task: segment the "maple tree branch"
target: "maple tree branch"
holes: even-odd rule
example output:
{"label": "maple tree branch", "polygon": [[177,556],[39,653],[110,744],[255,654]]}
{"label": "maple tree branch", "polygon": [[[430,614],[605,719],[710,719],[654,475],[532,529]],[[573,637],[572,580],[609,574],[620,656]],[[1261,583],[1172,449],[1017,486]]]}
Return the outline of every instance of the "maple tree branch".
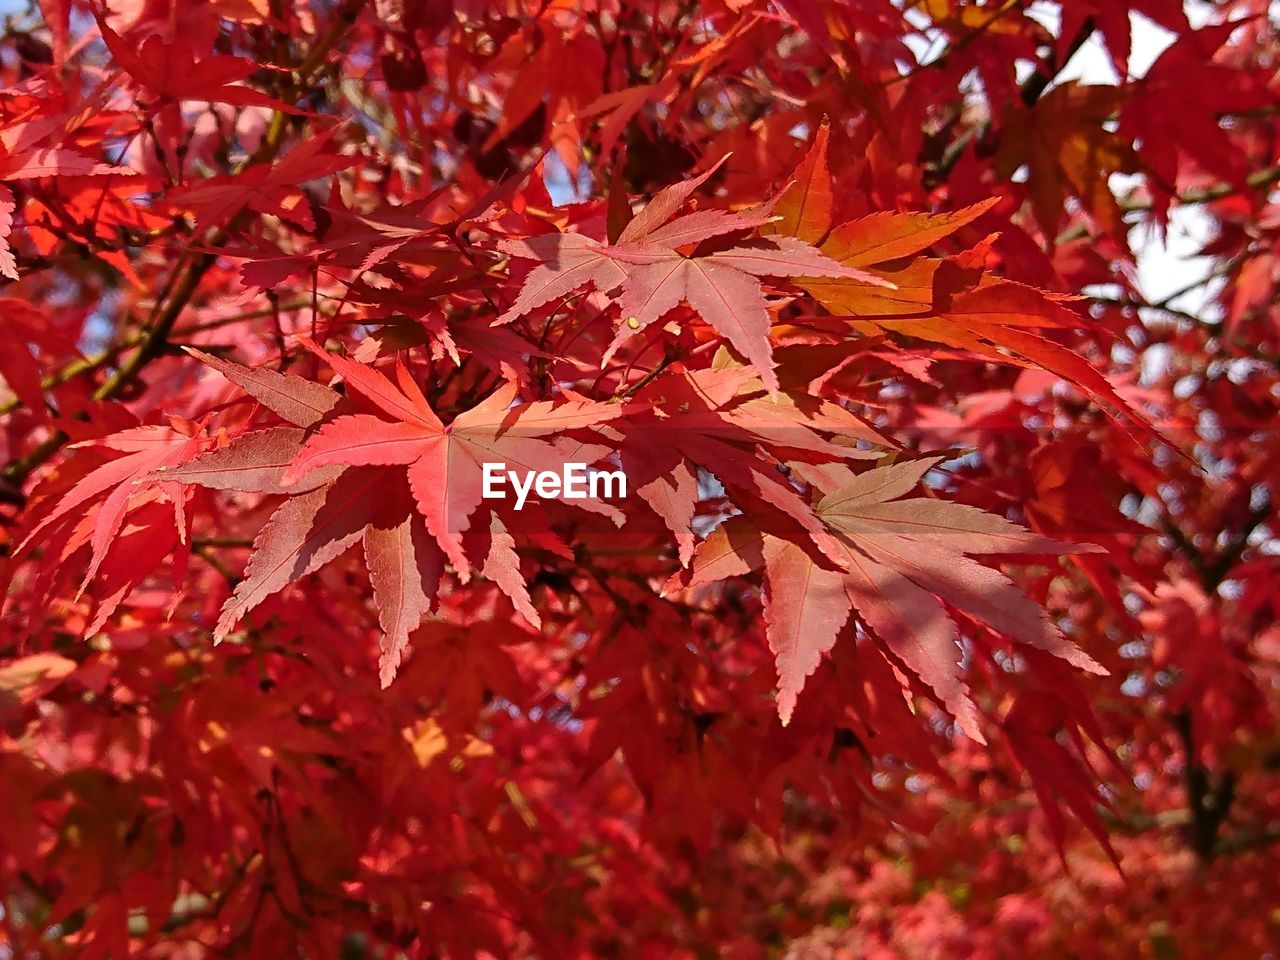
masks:
{"label": "maple tree branch", "polygon": [[[157,303],[152,319],[140,336],[137,349],[92,395],[94,400],[100,402],[116,398],[135,382],[147,364],[163,353],[169,331],[184,308],[202,277],[216,259],[215,255],[206,253],[179,266],[181,277],[174,286],[170,297]],[[29,475],[58,451],[70,438],[63,430],[55,430],[43,441],[25,455],[10,463],[0,473],[0,479],[11,488],[18,489]],[[87,419],[83,414],[77,419]]]}
{"label": "maple tree branch", "polygon": [[[1234,183],[1222,182],[1206,188],[1191,190],[1175,195],[1172,199],[1175,206],[1192,206],[1213,202],[1243,193],[1247,189],[1258,189],[1280,182],[1280,165],[1253,171],[1246,177],[1244,187]],[[1088,230],[1084,224],[1078,224],[1060,232],[1054,241],[1059,245],[1088,236]],[[1119,200],[1120,209],[1125,213],[1142,213],[1154,208],[1153,200]]]}
{"label": "maple tree branch", "polygon": [[145,366],[162,353],[170,331],[192,296],[201,279],[216,260],[215,254],[205,253],[179,267],[180,275],[168,299],[156,311],[140,338],[138,348],[93,395],[95,400],[102,401],[117,397],[137,379]]}
{"label": "maple tree branch", "polygon": [[1237,255],[1226,259],[1206,275],[1177,289],[1173,292],[1163,297],[1159,301],[1149,304],[1153,309],[1168,310],[1172,301],[1227,275],[1239,266],[1242,258]]}
{"label": "maple tree branch", "polygon": [[1108,825],[1110,829],[1122,832],[1127,835],[1134,836],[1150,830],[1167,830],[1173,828],[1185,828],[1189,822],[1187,811],[1183,809],[1167,810],[1152,814],[1141,812],[1129,813],[1122,815],[1104,809],[1099,811],[1099,815]]}
{"label": "maple tree branch", "polygon": [[[942,70],[951,58],[979,39],[999,21],[1021,6],[1020,0],[1007,0],[1002,5],[995,9],[988,18],[951,43],[934,58],[924,63],[918,63],[910,69],[887,80],[880,84],[880,89],[885,90],[910,79],[926,70]],[[935,21],[935,25],[945,33],[941,25]]]}
{"label": "maple tree branch", "polygon": [[[1191,713],[1187,708],[1174,715],[1172,723],[1180,739],[1185,757],[1185,787],[1189,820],[1188,828],[1191,846],[1199,859],[1206,862],[1222,852],[1218,839],[1221,828],[1228,816],[1235,798],[1236,776],[1230,770],[1215,779],[1204,764],[1197,762]],[[1214,595],[1244,552],[1254,531],[1272,515],[1270,496],[1265,494],[1251,510],[1245,524],[1224,549],[1211,559],[1175,524],[1166,515],[1162,521],[1163,527],[1198,575],[1206,595]]]}
{"label": "maple tree branch", "polygon": [[1190,817],[1189,832],[1191,845],[1198,858],[1205,862],[1212,859],[1217,851],[1217,840],[1220,829],[1228,815],[1235,796],[1236,781],[1234,773],[1228,772],[1215,779],[1203,764],[1195,762],[1195,745],[1190,711],[1183,709],[1174,716],[1173,725],[1181,740],[1186,757],[1185,781]]}
{"label": "maple tree branch", "polygon": [[295,88],[300,90],[306,87],[315,71],[323,65],[328,54],[341,38],[356,22],[367,0],[347,0],[336,13],[329,29],[306,56],[295,72]]}
{"label": "maple tree branch", "polygon": [[1059,64],[1055,53],[1052,49],[1045,60],[1038,64],[1036,71],[1023,85],[1020,92],[1021,101],[1028,107],[1033,107],[1048,87],[1081,49],[1095,30],[1094,18],[1090,16],[1085,19],[1069,44],[1065,55]]}
{"label": "maple tree branch", "polygon": [[[1244,187],[1228,182],[1222,182],[1205,188],[1188,191],[1173,197],[1179,206],[1197,205],[1211,202],[1241,193],[1246,189],[1256,189],[1280,182],[1280,165],[1254,171],[1246,177]],[[1121,209],[1125,212],[1135,212],[1149,210],[1153,205],[1151,201],[1121,202]]]}
{"label": "maple tree branch", "polygon": [[1242,527],[1225,548],[1212,557],[1208,556],[1166,515],[1162,517],[1161,524],[1163,530],[1174,542],[1199,577],[1201,587],[1208,596],[1214,594],[1248,547],[1250,538],[1256,529],[1272,516],[1271,499],[1265,492],[1258,504],[1251,509]]}
{"label": "maple tree branch", "polygon": [[[1020,99],[1027,108],[1033,108],[1047,88],[1088,40],[1095,30],[1094,18],[1087,17],[1069,44],[1064,58],[1059,64],[1055,54],[1051,52],[1045,61],[1039,63],[1036,70],[1020,88]],[[946,179],[971,142],[983,135],[990,125],[988,121],[981,124],[968,126],[946,147],[940,159],[927,168],[934,181],[941,182]],[[1003,10],[997,13],[984,29],[1004,14]],[[948,50],[938,60],[930,63],[940,62],[949,54]],[[904,78],[914,72],[910,71]]]}
{"label": "maple tree branch", "polygon": [[225,548],[248,548],[253,546],[253,539],[245,537],[219,536],[212,536],[192,539],[192,549]]}
{"label": "maple tree branch", "polygon": [[[1150,302],[1134,295],[1114,296],[1099,294],[1093,294],[1088,297],[1090,302],[1098,305],[1139,310],[1147,309],[1154,310],[1180,318],[1201,326],[1214,326],[1211,322],[1190,312],[1169,306],[1166,301],[1174,297],[1167,298],[1158,303]],[[1179,296],[1190,291],[1182,291],[1175,295]]]}
{"label": "maple tree branch", "polygon": [[[87,357],[81,357],[73,361],[61,370],[42,379],[40,388],[46,392],[106,366],[125,350],[138,345],[145,332],[145,328],[138,328],[118,343]],[[290,312],[310,307],[310,301],[299,300],[273,307],[265,307],[216,318],[187,328],[170,331],[170,340],[175,336],[183,336],[204,332],[241,321],[272,315],[277,311]],[[15,395],[0,405],[0,415],[8,414],[24,406],[23,400]]]}
{"label": "maple tree branch", "polygon": [[192,553],[204,560],[215,572],[221,576],[228,586],[234,588],[240,578],[225,566],[214,553],[214,545],[210,545],[207,539],[203,541],[196,540],[192,544]]}
{"label": "maple tree branch", "polygon": [[615,395],[612,399],[619,402],[636,394],[655,379],[675,361],[676,357],[672,354],[666,354],[658,364],[635,383]]}
{"label": "maple tree branch", "polygon": [[171,335],[175,337],[182,337],[206,332],[246,320],[255,319],[282,313],[288,313],[312,307],[311,299],[294,300],[287,303],[274,305],[214,318],[187,327],[175,329]]}
{"label": "maple tree branch", "polygon": [[1217,855],[1226,855],[1240,853],[1275,844],[1280,842],[1280,825],[1272,825],[1256,832],[1240,833],[1221,838],[1218,842],[1216,849]]}
{"label": "maple tree branch", "polygon": [[1206,574],[1215,591],[1227,577],[1231,570],[1238,562],[1249,544],[1249,540],[1256,529],[1272,516],[1271,497],[1263,487],[1264,492],[1258,504],[1250,512],[1241,530],[1227,547],[1221,551],[1207,569]]}
{"label": "maple tree branch", "polygon": [[[44,377],[41,381],[41,389],[46,392],[79,377],[99,369],[109,363],[124,350],[136,345],[141,336],[141,329],[128,336],[121,342],[90,356],[78,358],[56,373]],[[23,400],[15,395],[0,405],[0,415],[8,414],[24,406]]]}

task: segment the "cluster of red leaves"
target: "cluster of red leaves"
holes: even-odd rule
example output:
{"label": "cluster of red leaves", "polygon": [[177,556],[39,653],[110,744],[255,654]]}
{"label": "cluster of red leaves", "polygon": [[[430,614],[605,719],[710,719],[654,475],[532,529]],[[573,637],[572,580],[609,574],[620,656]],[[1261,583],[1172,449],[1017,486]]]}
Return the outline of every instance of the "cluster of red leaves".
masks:
{"label": "cluster of red leaves", "polygon": [[[0,645],[0,922],[16,956],[377,956],[1005,956],[1025,950],[1210,955],[1255,948],[1275,932],[1275,882],[1234,890],[1280,838],[1272,491],[1280,449],[1268,425],[1277,413],[1276,212],[1275,40],[1257,17],[1191,26],[1178,3],[1065,4],[1049,27],[1018,3],[522,3],[76,3],[62,0],[0,42],[0,271],[15,348],[0,355],[6,603]],[[1129,229],[1202,204],[1215,216],[1215,318],[1139,299]],[[576,462],[627,476],[625,497],[485,499],[484,466],[555,472]],[[1054,77],[1090,37],[1101,37],[1121,82],[1091,86]],[[1126,75],[1135,13],[1172,31],[1172,43],[1140,80]],[[1208,891],[1248,898],[1253,923],[1227,924],[1200,902]],[[1074,923],[1088,892],[1132,908]]]}

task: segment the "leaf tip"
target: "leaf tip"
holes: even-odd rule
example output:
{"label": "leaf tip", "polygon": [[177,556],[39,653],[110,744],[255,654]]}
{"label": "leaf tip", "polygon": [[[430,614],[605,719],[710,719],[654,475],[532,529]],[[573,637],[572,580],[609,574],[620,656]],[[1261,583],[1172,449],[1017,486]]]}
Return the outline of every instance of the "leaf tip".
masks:
{"label": "leaf tip", "polygon": [[780,686],[777,696],[776,707],[781,726],[785,728],[790,724],[797,701],[797,690]]}

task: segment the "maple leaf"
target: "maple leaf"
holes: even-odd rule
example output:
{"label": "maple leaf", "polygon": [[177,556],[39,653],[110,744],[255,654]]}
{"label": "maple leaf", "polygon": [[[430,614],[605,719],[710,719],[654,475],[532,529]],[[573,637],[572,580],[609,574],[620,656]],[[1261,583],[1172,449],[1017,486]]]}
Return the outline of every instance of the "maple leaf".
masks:
{"label": "maple leaf", "polygon": [[778,388],[769,339],[770,317],[760,277],[831,277],[892,288],[892,282],[834,262],[804,241],[784,236],[761,237],[721,249],[687,255],[677,249],[731,234],[753,230],[770,222],[770,215],[707,210],[675,217],[682,204],[719,167],[719,163],[700,176],[663,190],[629,222],[612,245],[581,234],[556,233],[499,242],[500,249],[511,255],[540,262],[527,276],[516,301],[496,322],[506,324],[536,308],[588,284],[605,293],[620,288],[617,303],[622,321],[613,343],[602,358],[605,363],[622,342],[685,302],[752,363],[770,390]]}
{"label": "maple leaf", "polygon": [[[356,212],[340,205],[331,205],[326,209],[332,218],[321,249],[333,259],[350,264],[362,272],[374,269],[396,253],[399,260],[416,260],[415,251],[427,240],[440,241],[446,239],[450,224],[439,222],[431,212],[448,187],[441,187],[427,197],[408,205],[382,208],[367,212]],[[428,244],[426,250],[435,250],[435,244]]]}
{"label": "maple leaf", "polygon": [[925,313],[933,302],[935,274],[943,261],[939,258],[914,256],[933,247],[990,211],[998,201],[998,197],[956,211],[935,214],[883,211],[841,224],[830,231],[821,248],[826,255],[846,265],[862,269],[874,268],[873,272],[892,280],[896,286],[891,290],[836,280],[806,279],[799,284],[833,313],[851,316],[893,316]]}
{"label": "maple leaf", "polygon": [[276,510],[257,536],[245,575],[223,607],[214,634],[215,642],[223,640],[246,614],[291,583],[327,564],[360,540],[364,541],[366,562],[379,611],[379,620],[384,632],[380,671],[384,687],[392,681],[411,634],[427,614],[443,568],[439,550],[420,528],[421,518],[413,511],[404,473],[383,469],[345,471],[332,482],[289,498]]}
{"label": "maple leaf", "polygon": [[16,203],[12,190],[0,184],[0,275],[15,280],[19,278],[16,261],[9,243],[14,221],[13,216],[16,210]]}
{"label": "maple leaf", "polygon": [[841,224],[832,231],[827,241],[821,245],[823,252],[842,263],[861,267],[887,263],[924,252],[992,210],[999,202],[999,198],[992,198],[958,210],[939,213],[899,212],[883,211]]}
{"label": "maple leaf", "polygon": [[972,738],[984,743],[977,714],[958,671],[959,635],[944,602],[1010,638],[1044,650],[1094,674],[1107,672],[1060,633],[1039,608],[1002,574],[969,560],[964,554],[1062,553],[1089,552],[1097,548],[1060,543],[964,505],[933,499],[896,499],[916,486],[938,457],[870,469],[827,493],[816,506],[817,515],[839,536],[839,546],[819,561],[804,547],[737,519],[719,527],[698,547],[687,582],[674,578],[665,589],[696,586],[764,568],[767,634],[779,673],[778,712],[784,724],[790,721],[799,692],[835,639],[853,609],[890,654],[926,685]]}
{"label": "maple leaf", "polygon": [[12,339],[21,346],[17,348],[0,352],[0,372],[8,386],[34,416],[42,420],[48,419],[44,396],[41,357],[45,355],[78,358],[79,354],[74,339],[59,329],[53,318],[46,312],[18,299],[5,297],[0,299],[0,316],[4,316]]}
{"label": "maple leaf", "polygon": [[1083,754],[1084,738],[1079,734],[1078,724],[1062,699],[1051,692],[1043,691],[1033,695],[1024,693],[1015,700],[1004,718],[1003,727],[1009,739],[1010,750],[1032,780],[1033,788],[1049,823],[1050,831],[1060,856],[1065,860],[1066,827],[1061,808],[1065,805],[1082,821],[1099,842],[1117,868],[1121,870],[1119,858],[1108,839],[1107,830],[1099,813],[1099,807],[1111,808],[1109,801],[1079,775],[1087,764],[1072,753],[1056,734],[1065,727],[1077,752]]}
{"label": "maple leaf", "polygon": [[1125,229],[1122,212],[1107,178],[1114,173],[1136,173],[1136,155],[1123,137],[1107,130],[1103,123],[1123,101],[1115,87],[1067,82],[1053,88],[1036,103],[1033,109],[1011,115],[1001,146],[1001,172],[1007,176],[1024,164],[1030,167],[1028,182],[1032,209],[1048,241],[1054,243],[1067,196],[1074,196],[1103,231],[1112,232]]}
{"label": "maple leaf", "polygon": [[834,195],[828,160],[830,125],[825,118],[815,135],[812,145],[791,176],[790,182],[772,207],[777,221],[762,229],[762,233],[787,235],[821,247],[833,224]]}
{"label": "maple leaf", "polygon": [[186,352],[218,372],[286,421],[299,427],[309,427],[317,423],[339,403],[341,396],[327,386],[290,373],[278,371],[267,367],[249,368],[203,352],[193,347],[184,347]]}
{"label": "maple leaf", "polygon": [[259,64],[247,58],[221,55],[198,56],[195,48],[181,36],[166,40],[156,33],[148,34],[136,48],[109,27],[99,12],[95,11],[100,33],[116,64],[132,78],[134,82],[157,97],[152,109],[184,100],[219,102],[242,106],[260,106],[300,115],[306,112],[250,87],[235,85],[260,69]]}
{"label": "maple leaf", "polygon": [[[1226,21],[1183,33],[1161,53],[1121,107],[1118,134],[1138,147],[1154,196],[1153,210],[1161,222],[1167,222],[1171,188],[1180,181],[1179,172],[1189,158],[1195,169],[1210,172],[1232,183],[1243,183],[1258,163],[1223,127],[1219,117],[1228,112],[1269,109],[1274,99],[1266,71],[1252,74],[1231,69],[1221,60],[1239,24]],[[1174,150],[1157,144],[1177,144]]]}
{"label": "maple leaf", "polygon": [[392,682],[409,642],[409,636],[423,621],[429,612],[443,571],[443,559],[438,548],[432,541],[420,517],[410,508],[407,487],[402,483],[394,488],[400,493],[399,502],[392,509],[369,524],[363,532],[364,554],[384,637],[379,666],[381,682],[384,688]]}
{"label": "maple leaf", "polygon": [[332,138],[332,130],[327,135],[317,136],[301,143],[274,164],[264,163],[255,164],[238,173],[206,178],[198,184],[169,191],[166,197],[173,208],[194,210],[198,232],[202,232],[211,227],[224,225],[246,206],[255,211],[274,215],[309,230],[314,230],[315,224],[308,197],[300,188],[300,184],[347,169],[358,161],[356,157],[335,155],[328,151]]}
{"label": "maple leaf", "polygon": [[8,123],[0,127],[0,276],[15,280],[19,279],[16,262],[9,242],[17,206],[13,191],[2,182],[35,179],[52,176],[98,175],[116,174],[133,175],[134,171],[101,163],[78,152],[55,144],[65,133],[64,125],[55,118],[45,118],[41,120]]}
{"label": "maple leaf", "polygon": [[440,715],[440,724],[448,729],[469,730],[486,705],[495,695],[513,703],[521,702],[524,690],[516,662],[508,648],[526,641],[527,636],[513,631],[503,621],[487,620],[461,625],[435,619],[427,622],[415,638],[416,655],[400,674],[398,683],[417,695],[440,699],[450,704],[450,709]]}
{"label": "maple leaf", "polygon": [[606,74],[603,50],[587,36],[575,34],[566,35],[540,18],[537,24],[538,31],[532,39],[537,46],[532,51],[522,33],[513,36],[504,54],[517,56],[523,65],[513,78],[511,90],[504,100],[502,116],[484,144],[485,151],[493,149],[532,116],[545,99],[549,140],[571,175],[575,177],[581,157],[580,119],[602,90],[601,78]]}
{"label": "maple leaf", "polygon": [[208,443],[198,425],[175,418],[169,426],[139,426],[75,445],[79,449],[108,459],[86,459],[86,468],[54,499],[51,494],[40,498],[49,505],[15,549],[15,555],[24,556],[39,543],[52,542],[65,560],[84,547],[89,547],[89,561],[77,592],[77,600],[100,573],[106,582],[96,602],[97,610],[86,632],[96,632],[137,582],[165,557],[171,555],[176,541],[182,546],[174,562],[180,579],[190,545],[191,518],[187,510],[188,496],[182,485],[156,475],[162,468],[192,460]]}
{"label": "maple leaf", "polygon": [[[188,352],[219,372],[293,425],[243,433],[230,444],[174,466],[162,462],[152,468],[151,477],[172,484],[194,484],[213,489],[290,495],[259,533],[245,577],[222,610],[214,640],[222,640],[244,616],[271,595],[337,556],[358,539],[363,539],[365,558],[384,637],[379,669],[384,687],[392,681],[413,632],[428,614],[443,569],[438,548],[428,539],[420,517],[413,511],[404,476],[377,471],[346,475],[344,466],[335,464],[287,482],[284,475],[304,446],[307,427],[319,422],[341,399],[337,393],[320,384],[268,368],[247,368],[187,347]],[[376,484],[380,492],[377,499],[369,495]]]}
{"label": "maple leaf", "polygon": [[604,93],[577,113],[580,118],[585,119],[603,115],[600,124],[600,139],[604,154],[611,153],[619,141],[627,125],[647,103],[659,103],[668,101],[677,90],[677,85],[673,78],[668,77],[657,83],[631,86],[625,89]]}
{"label": "maple leaf", "polygon": [[74,176],[115,174],[132,176],[135,171],[102,163],[64,144],[74,138],[74,133],[68,129],[71,117],[47,116],[32,120],[29,113],[20,113],[14,121],[0,123],[0,181],[27,180],[53,176]]}
{"label": "maple leaf", "polygon": [[[482,499],[484,463],[503,463],[531,472],[560,469],[568,460],[555,444],[541,438],[568,430],[597,426],[626,413],[623,406],[575,399],[558,404],[542,401],[511,408],[518,389],[507,383],[476,406],[458,415],[446,428],[402,365],[397,364],[395,385],[376,369],[327,353],[309,340],[299,339],[309,349],[325,359],[353,389],[394,421],[367,414],[342,415],[324,424],[306,443],[293,464],[285,471],[283,482],[293,483],[311,471],[330,465],[404,465],[418,507],[429,529],[460,574],[470,570],[461,539]],[[579,447],[575,455],[598,458],[608,451],[600,446],[589,454]],[[575,503],[591,510],[593,501],[585,500]]]}
{"label": "maple leaf", "polygon": [[779,521],[799,524],[820,547],[828,542],[826,528],[780,472],[756,452],[767,449],[781,462],[798,456],[837,461],[871,455],[855,446],[826,439],[828,433],[881,445],[889,442],[854,415],[835,404],[782,394],[765,397],[754,370],[747,366],[691,371],[675,366],[666,378],[647,387],[635,396],[647,405],[605,434],[616,434],[622,463],[637,492],[663,520],[676,537],[682,563],[687,563],[694,547],[692,520],[699,495],[696,466],[714,475],[743,503],[775,511]]}
{"label": "maple leaf", "polygon": [[336,465],[320,470],[313,471],[291,483],[284,482],[284,473],[297,457],[306,440],[306,431],[296,427],[273,427],[238,435],[230,445],[211,450],[178,466],[157,466],[153,474],[156,478],[179,483],[199,485],[210,489],[281,494],[298,494],[332,482],[342,471],[342,466]]}
{"label": "maple leaf", "polygon": [[109,494],[98,514],[94,534],[95,561],[100,561],[106,546],[120,527],[129,499],[142,491],[133,485],[133,481],[153,474],[157,468],[195,457],[201,446],[198,436],[161,426],[142,426],[78,445],[85,448],[97,448],[125,454],[113,458],[89,471],[61,496],[31,529],[18,547],[19,551],[26,550],[44,530],[104,494]]}
{"label": "maple leaf", "polygon": [[428,614],[442,571],[442,555],[413,509],[404,474],[378,470],[347,473],[340,465],[310,472],[307,476],[286,484],[284,473],[303,446],[306,431],[295,427],[276,427],[241,435],[231,444],[172,467],[163,464],[153,467],[151,479],[173,484],[196,484],[210,489],[285,494],[291,497],[275,511],[256,539],[246,575],[224,606],[214,634],[216,642],[224,639],[241,619],[274,593],[337,557],[358,539],[363,539],[366,564],[384,637],[379,669],[384,687],[392,681],[412,633]]}
{"label": "maple leaf", "polygon": [[533,605],[528,592],[526,583],[520,571],[515,539],[508,531],[497,513],[492,513],[490,520],[490,528],[488,532],[489,548],[484,553],[486,558],[481,571],[483,576],[496,583],[511,600],[522,616],[536,629],[541,629],[541,619]]}
{"label": "maple leaf", "polygon": [[[976,275],[961,260],[921,260],[898,271],[885,271],[901,283],[889,294],[836,280],[805,280],[804,287],[831,312],[849,314],[855,325],[867,330],[891,332],[967,350],[1006,364],[1012,360],[1049,371],[1080,388],[1114,418],[1121,418],[1148,439],[1158,437],[1149,420],[1121,395],[1114,385],[1085,358],[1034,330],[1064,331],[1078,329],[1082,322],[1059,298],[1018,282]],[[992,204],[986,203],[947,215],[876,215],[835,228],[825,246],[840,260],[860,264],[889,262],[930,245],[980,216]]]}

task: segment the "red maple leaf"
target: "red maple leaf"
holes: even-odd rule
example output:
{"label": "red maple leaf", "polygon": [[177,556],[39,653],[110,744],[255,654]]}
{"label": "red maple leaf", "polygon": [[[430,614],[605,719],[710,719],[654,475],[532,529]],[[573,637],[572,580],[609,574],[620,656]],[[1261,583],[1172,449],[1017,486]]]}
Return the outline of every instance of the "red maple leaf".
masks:
{"label": "red maple leaf", "polygon": [[[919,678],[951,713],[967,735],[983,742],[977,713],[959,676],[959,635],[944,603],[1015,640],[1043,649],[1085,670],[1106,672],[1049,622],[1043,611],[1001,573],[967,559],[966,554],[1053,554],[1089,552],[1095,548],[1052,541],[1000,518],[960,504],[930,498],[896,499],[914,488],[938,459],[934,458],[872,469],[831,488],[816,506],[816,512],[837,536],[838,548],[821,561],[799,546],[739,519],[717,528],[697,550],[687,587],[764,569],[766,618],[779,676],[778,710],[784,724],[790,720],[799,691],[854,609],[895,661]],[[808,474],[823,485],[831,485],[831,470]]]}
{"label": "red maple leaf", "polygon": [[732,213],[712,208],[675,217],[681,206],[718,168],[719,163],[700,176],[663,190],[623,228],[616,243],[607,243],[582,234],[546,234],[522,240],[505,240],[499,245],[508,255],[540,261],[525,280],[518,299],[497,321],[504,324],[588,284],[603,292],[621,290],[616,300],[621,321],[615,340],[602,359],[605,363],[623,341],[658,320],[681,303],[686,303],[752,363],[770,390],[778,387],[769,340],[770,316],[760,277],[832,277],[891,289],[892,282],[855,268],[842,266],[801,240],[783,235],[740,240],[720,249],[702,247],[706,242],[732,234],[745,234],[771,222],[769,213]]}

